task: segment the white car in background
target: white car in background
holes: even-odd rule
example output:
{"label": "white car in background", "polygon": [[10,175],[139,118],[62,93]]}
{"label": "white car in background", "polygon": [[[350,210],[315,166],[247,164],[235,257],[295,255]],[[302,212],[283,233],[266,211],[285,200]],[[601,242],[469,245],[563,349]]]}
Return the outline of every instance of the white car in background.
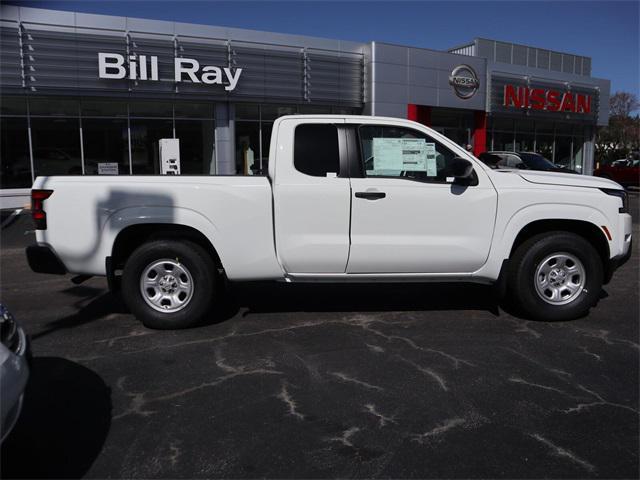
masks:
{"label": "white car in background", "polygon": [[28,353],[28,342],[25,333],[4,305],[0,304],[0,330],[1,334],[0,355],[0,399],[1,421],[1,441],[5,440],[13,428],[21,412],[25,388],[29,376]]}

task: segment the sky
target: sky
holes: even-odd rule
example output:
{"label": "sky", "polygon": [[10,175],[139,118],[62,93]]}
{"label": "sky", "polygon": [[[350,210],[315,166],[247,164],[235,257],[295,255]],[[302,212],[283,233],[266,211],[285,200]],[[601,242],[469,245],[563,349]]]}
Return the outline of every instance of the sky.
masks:
{"label": "sky", "polygon": [[612,83],[611,92],[626,91],[640,96],[640,36],[640,0],[624,1],[421,1],[405,2],[371,1],[344,2],[336,1],[299,1],[295,2],[251,1],[51,1],[12,1],[24,6],[225,26],[365,42],[376,41],[442,50],[463,44],[477,37],[481,37],[518,43],[592,57],[592,76],[610,79]]}

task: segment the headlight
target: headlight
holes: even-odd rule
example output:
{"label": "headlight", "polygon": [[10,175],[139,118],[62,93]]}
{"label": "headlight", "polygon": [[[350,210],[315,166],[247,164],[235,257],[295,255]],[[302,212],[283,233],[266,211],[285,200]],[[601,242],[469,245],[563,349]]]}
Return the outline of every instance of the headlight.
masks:
{"label": "headlight", "polygon": [[12,315],[4,305],[0,304],[0,336],[2,344],[8,349],[14,353],[21,353],[24,347],[23,342],[24,342],[24,338],[17,323]]}
{"label": "headlight", "polygon": [[622,206],[619,210],[619,213],[629,213],[629,199],[628,194],[625,190],[613,189],[605,189],[601,189],[604,193],[612,196],[616,196],[620,198],[622,202]]}

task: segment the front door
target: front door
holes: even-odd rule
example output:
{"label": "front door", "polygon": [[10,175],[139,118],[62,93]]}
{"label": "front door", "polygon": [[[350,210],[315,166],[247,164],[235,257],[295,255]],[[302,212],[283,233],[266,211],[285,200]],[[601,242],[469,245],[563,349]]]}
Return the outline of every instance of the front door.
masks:
{"label": "front door", "polygon": [[482,168],[475,163],[472,185],[462,186],[452,184],[451,166],[455,153],[440,142],[420,131],[402,127],[363,125],[358,128],[362,168],[361,178],[352,178],[351,247],[347,269],[348,273],[467,273],[477,270],[486,262],[491,244],[497,205],[497,193]]}

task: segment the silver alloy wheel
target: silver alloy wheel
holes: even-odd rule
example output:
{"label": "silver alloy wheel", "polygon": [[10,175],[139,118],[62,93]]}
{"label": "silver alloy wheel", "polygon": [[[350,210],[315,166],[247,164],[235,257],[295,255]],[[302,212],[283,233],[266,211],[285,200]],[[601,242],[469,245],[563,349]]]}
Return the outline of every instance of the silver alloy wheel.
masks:
{"label": "silver alloy wheel", "polygon": [[144,269],[140,278],[140,288],[141,294],[146,303],[155,310],[164,313],[172,313],[182,310],[190,301],[193,295],[194,285],[192,276],[185,265],[174,259],[160,259],[150,264]]}
{"label": "silver alloy wheel", "polygon": [[541,298],[546,302],[552,305],[564,305],[573,301],[580,295],[584,288],[586,283],[586,274],[585,269],[581,261],[573,255],[565,252],[558,252],[547,256],[537,267],[534,280],[536,291]]}

